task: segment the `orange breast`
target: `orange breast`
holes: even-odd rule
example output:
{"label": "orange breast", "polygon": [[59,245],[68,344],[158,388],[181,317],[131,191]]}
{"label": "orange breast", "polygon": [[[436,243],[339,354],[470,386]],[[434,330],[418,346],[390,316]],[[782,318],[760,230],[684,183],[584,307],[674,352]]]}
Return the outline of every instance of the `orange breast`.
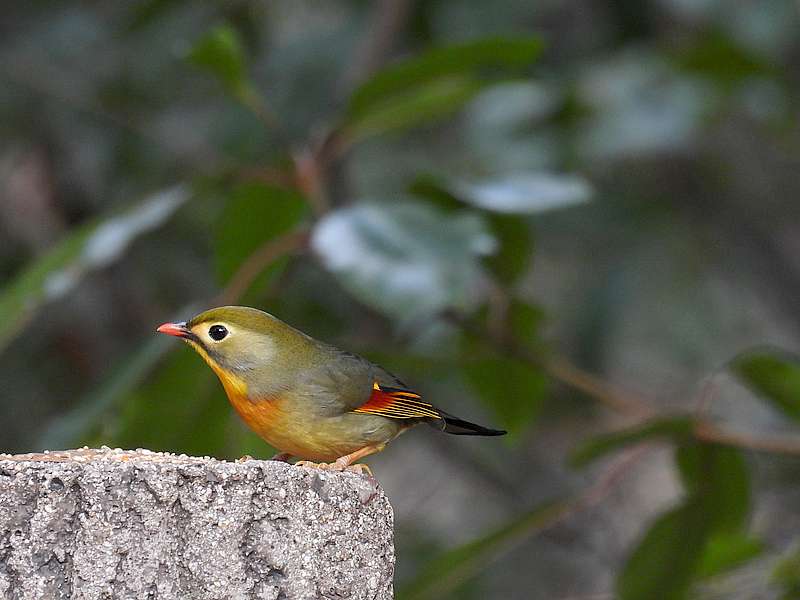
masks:
{"label": "orange breast", "polygon": [[249,399],[247,386],[244,381],[214,365],[212,365],[224,388],[230,403],[246,424],[261,437],[270,442],[270,434],[278,425],[275,421],[279,417],[281,401],[277,398],[264,399],[253,401]]}
{"label": "orange breast", "polygon": [[335,419],[314,419],[296,406],[290,397],[280,397],[251,400],[232,382],[223,380],[223,385],[233,407],[247,425],[264,440],[276,449],[296,457],[321,462],[329,462],[359,449],[362,445],[356,439],[352,439],[349,431],[341,429],[343,424]]}

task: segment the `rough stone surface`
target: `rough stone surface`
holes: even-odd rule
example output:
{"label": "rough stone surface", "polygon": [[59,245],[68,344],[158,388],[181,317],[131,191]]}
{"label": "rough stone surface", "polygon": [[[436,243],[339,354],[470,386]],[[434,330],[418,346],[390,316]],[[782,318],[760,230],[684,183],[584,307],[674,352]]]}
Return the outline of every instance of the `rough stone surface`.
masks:
{"label": "rough stone surface", "polygon": [[394,558],[391,505],[373,480],[361,475],[325,471],[270,461],[249,460],[235,463],[152,452],[112,450],[106,448],[11,456],[0,454],[0,597],[4,600],[76,599],[285,600],[321,598],[391,599]]}

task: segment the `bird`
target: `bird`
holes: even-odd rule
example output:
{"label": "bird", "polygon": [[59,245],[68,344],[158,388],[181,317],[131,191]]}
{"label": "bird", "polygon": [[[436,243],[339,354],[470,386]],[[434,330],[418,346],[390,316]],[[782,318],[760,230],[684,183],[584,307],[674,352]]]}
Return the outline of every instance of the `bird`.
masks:
{"label": "bird", "polygon": [[371,472],[367,466],[355,462],[383,450],[390,441],[417,424],[425,423],[448,434],[479,436],[501,436],[507,431],[487,428],[456,417],[429,403],[390,372],[360,356],[314,339],[266,312],[245,306],[223,306],[204,311],[185,322],[167,322],[157,327],[157,332],[180,338],[191,346],[217,375],[233,408],[251,429],[279,452],[273,459],[285,461],[295,458],[300,465],[336,470],[353,470]]}

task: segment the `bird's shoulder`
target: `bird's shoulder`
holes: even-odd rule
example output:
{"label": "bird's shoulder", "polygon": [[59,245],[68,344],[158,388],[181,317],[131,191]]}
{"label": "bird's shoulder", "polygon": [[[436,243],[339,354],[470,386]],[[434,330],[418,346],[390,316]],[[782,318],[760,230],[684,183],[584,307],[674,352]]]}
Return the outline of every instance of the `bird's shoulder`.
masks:
{"label": "bird's shoulder", "polygon": [[317,362],[303,374],[300,384],[305,393],[313,396],[319,400],[334,405],[339,405],[346,410],[351,410],[360,406],[369,400],[375,385],[407,389],[406,385],[396,376],[384,368],[355,353],[326,344],[321,343]]}

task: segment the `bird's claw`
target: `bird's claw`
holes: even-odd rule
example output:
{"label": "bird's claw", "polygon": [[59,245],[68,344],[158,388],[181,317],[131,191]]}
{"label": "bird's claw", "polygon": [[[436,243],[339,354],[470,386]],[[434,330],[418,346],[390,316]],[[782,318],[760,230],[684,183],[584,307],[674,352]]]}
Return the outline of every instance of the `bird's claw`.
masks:
{"label": "bird's claw", "polygon": [[374,479],[374,476],[370,468],[367,464],[361,463],[357,463],[344,467],[343,471],[344,470],[366,476],[371,479]]}
{"label": "bird's claw", "polygon": [[372,472],[368,465],[362,463],[352,464],[348,464],[344,461],[340,461],[338,460],[331,463],[316,463],[304,460],[300,460],[295,463],[296,466],[332,471],[345,471],[367,476],[373,478]]}
{"label": "bird's claw", "polygon": [[315,463],[310,461],[304,460],[299,460],[294,463],[295,466],[297,466],[316,469],[320,469],[324,470],[328,468],[329,465],[326,463]]}

